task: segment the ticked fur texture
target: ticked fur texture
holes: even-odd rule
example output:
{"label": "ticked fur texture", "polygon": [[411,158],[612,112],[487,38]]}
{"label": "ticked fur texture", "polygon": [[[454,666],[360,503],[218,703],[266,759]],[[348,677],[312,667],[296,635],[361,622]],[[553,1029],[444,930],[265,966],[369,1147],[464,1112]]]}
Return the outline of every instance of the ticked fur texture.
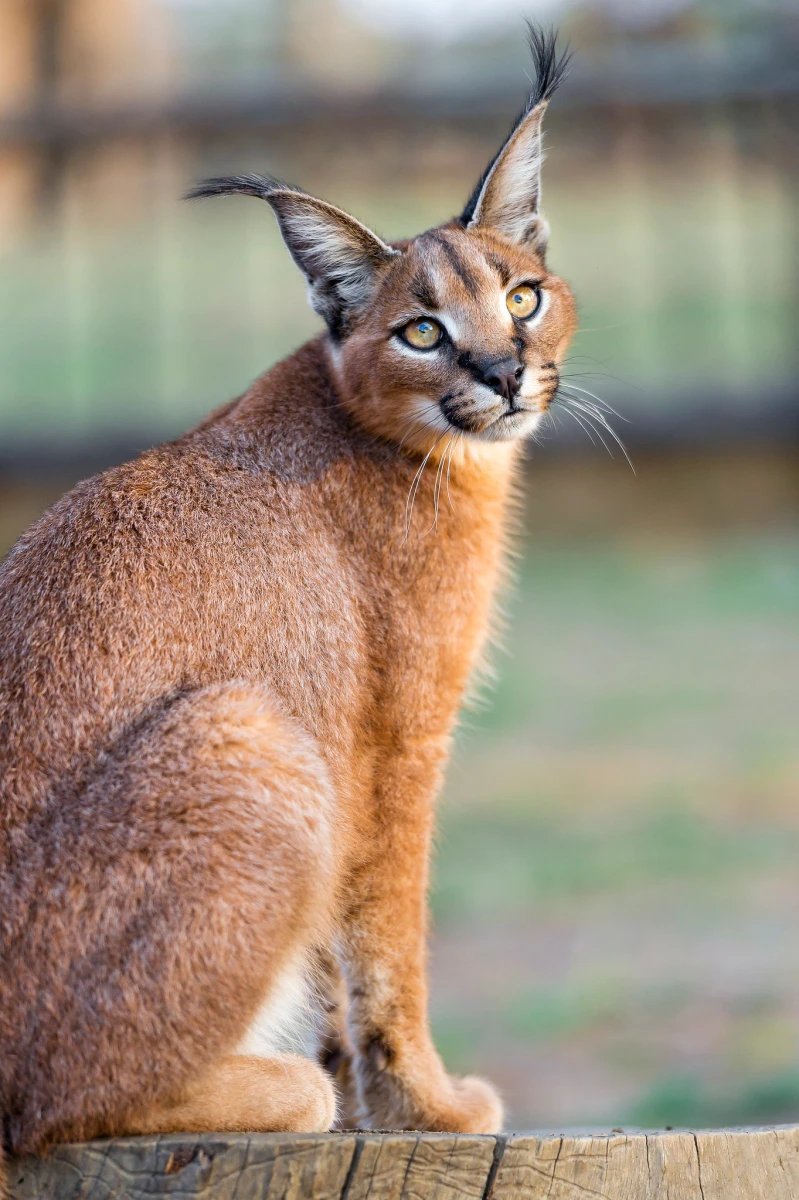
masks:
{"label": "ticked fur texture", "polygon": [[285,1043],[288,1008],[308,1009],[315,994],[332,1024],[321,1035],[329,1062],[340,1064],[339,1120],[368,1126],[452,1131],[495,1131],[503,1118],[494,1089],[446,1073],[428,1033],[425,914],[433,810],[460,702],[488,638],[494,593],[504,565],[508,512],[520,444],[547,410],[575,321],[570,289],[547,268],[538,217],[537,141],[552,74],[551,42],[536,42],[548,86],[526,112],[479,188],[468,217],[391,246],[339,209],[273,181],[215,181],[201,192],[250,191],[273,207],[328,328],[185,437],[77,486],[20,539],[0,568],[0,1114],[6,1151],[32,1152],[56,1140],[135,1131],[330,1128],[337,1102],[329,1073]]}

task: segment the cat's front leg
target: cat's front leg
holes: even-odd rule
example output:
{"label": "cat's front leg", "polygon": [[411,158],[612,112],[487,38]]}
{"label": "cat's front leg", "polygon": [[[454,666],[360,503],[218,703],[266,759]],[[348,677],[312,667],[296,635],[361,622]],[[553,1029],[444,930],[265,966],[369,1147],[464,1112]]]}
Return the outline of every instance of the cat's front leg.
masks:
{"label": "cat's front leg", "polygon": [[454,1078],[447,1073],[434,1047],[429,1028],[426,972],[427,894],[434,801],[447,742],[444,738],[416,745],[394,758],[378,785],[368,838],[371,852],[352,879],[341,947],[349,991],[349,1026],[354,1052],[360,1123],[372,1128],[397,1128],[493,1134],[502,1126],[502,1105],[491,1085],[474,1077]]}
{"label": "cat's front leg", "polygon": [[321,1017],[318,1033],[317,1060],[333,1079],[337,1096],[337,1117],[335,1127],[338,1130],[358,1128],[359,1106],[354,1071],[354,1053],[350,1040],[347,1020],[348,1002],[345,982],[338,962],[332,952],[318,949],[313,971],[319,1001]]}

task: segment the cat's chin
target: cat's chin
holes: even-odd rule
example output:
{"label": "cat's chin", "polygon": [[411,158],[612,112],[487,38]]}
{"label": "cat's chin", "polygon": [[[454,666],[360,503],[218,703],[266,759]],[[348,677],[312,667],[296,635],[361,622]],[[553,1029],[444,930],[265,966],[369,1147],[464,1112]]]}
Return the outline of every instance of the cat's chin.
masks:
{"label": "cat's chin", "polygon": [[471,437],[482,442],[503,442],[520,441],[532,435],[541,423],[544,415],[544,411],[524,409],[512,409],[502,414],[487,425],[481,429],[467,430]]}

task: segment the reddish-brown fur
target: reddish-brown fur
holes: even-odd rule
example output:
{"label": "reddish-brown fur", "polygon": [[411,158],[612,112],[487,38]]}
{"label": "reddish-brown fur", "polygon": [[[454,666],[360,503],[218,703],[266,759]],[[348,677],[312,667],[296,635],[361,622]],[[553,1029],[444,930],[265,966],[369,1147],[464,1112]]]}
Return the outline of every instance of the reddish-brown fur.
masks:
{"label": "reddish-brown fur", "polygon": [[[326,1073],[303,1058],[231,1058],[265,999],[297,955],[324,959],[331,977],[343,972],[354,1111],[341,1116],[376,1126],[491,1132],[502,1121],[500,1104],[489,1084],[447,1076],[429,1036],[425,974],[425,902],[434,804],[459,706],[484,647],[505,552],[509,505],[522,427],[494,441],[482,439],[499,401],[459,363],[397,347],[393,324],[408,317],[410,281],[425,269],[438,289],[441,320],[452,319],[474,357],[506,355],[516,335],[525,371],[526,425],[548,405],[575,317],[570,292],[544,265],[540,244],[517,245],[492,228],[452,224],[410,243],[374,269],[369,299],[347,315],[346,337],[310,341],[192,433],[76,487],[21,538],[0,569],[0,946],[0,1105],[7,1149],[25,1153],[55,1140],[113,1132],[194,1128],[325,1129],[333,1121],[334,1095]],[[531,332],[501,317],[507,278],[540,280],[549,307]],[[419,395],[432,405],[444,389],[458,394],[470,431],[419,418]]]}

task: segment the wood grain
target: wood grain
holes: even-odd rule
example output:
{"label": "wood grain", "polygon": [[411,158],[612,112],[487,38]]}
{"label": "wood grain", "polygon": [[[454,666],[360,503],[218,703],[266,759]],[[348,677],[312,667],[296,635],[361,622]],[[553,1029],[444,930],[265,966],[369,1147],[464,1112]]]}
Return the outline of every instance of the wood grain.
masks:
{"label": "wood grain", "polygon": [[129,1200],[165,1196],[211,1200],[517,1200],[793,1200],[799,1196],[799,1127],[778,1127],[770,1129],[687,1132],[536,1135],[485,1137],[403,1133],[354,1133],[323,1135],[177,1135],[120,1139],[56,1147],[47,1157],[9,1162],[9,1182],[14,1200]]}

